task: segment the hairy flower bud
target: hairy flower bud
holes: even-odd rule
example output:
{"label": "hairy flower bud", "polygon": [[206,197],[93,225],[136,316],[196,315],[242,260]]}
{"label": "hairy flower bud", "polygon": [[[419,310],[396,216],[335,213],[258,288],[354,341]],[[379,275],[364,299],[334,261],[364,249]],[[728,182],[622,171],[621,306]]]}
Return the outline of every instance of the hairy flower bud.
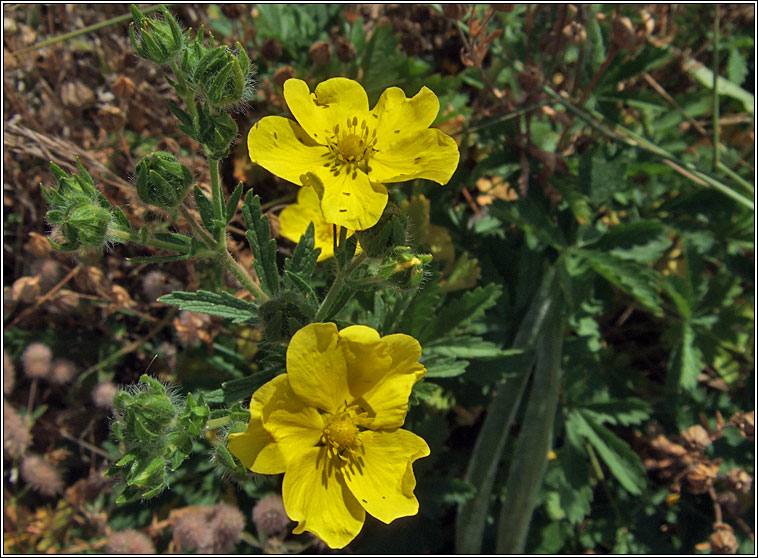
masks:
{"label": "hairy flower bud", "polygon": [[169,11],[161,6],[164,21],[145,17],[136,6],[132,5],[131,10],[134,21],[130,24],[129,31],[131,41],[134,48],[140,57],[161,64],[167,63],[173,57],[180,53],[183,45],[183,36],[177,21]]}
{"label": "hairy flower bud", "polygon": [[167,152],[157,151],[143,158],[136,166],[136,175],[137,191],[140,198],[144,203],[166,209],[175,207],[184,200],[190,187],[194,181],[190,170],[178,161],[176,157]]}
{"label": "hairy flower bud", "polygon": [[103,245],[106,241],[106,236],[111,219],[110,213],[107,209],[86,203],[83,203],[76,206],[72,207],[63,224],[64,235],[68,238],[73,238],[78,240],[82,245],[89,246],[98,246]]}
{"label": "hairy flower bud", "polygon": [[249,87],[250,81],[251,65],[248,57],[241,44],[237,42],[237,49],[236,53],[225,46],[221,46],[208,49],[199,61],[195,69],[194,78],[208,102],[216,107],[224,107],[238,103],[246,99],[251,92]]}

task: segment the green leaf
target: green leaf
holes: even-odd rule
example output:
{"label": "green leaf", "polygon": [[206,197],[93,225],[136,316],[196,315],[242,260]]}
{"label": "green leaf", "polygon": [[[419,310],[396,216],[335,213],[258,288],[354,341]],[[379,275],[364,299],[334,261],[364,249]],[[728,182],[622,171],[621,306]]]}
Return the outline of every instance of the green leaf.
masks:
{"label": "green leaf", "polygon": [[702,354],[699,348],[695,346],[695,332],[690,322],[686,320],[682,325],[681,334],[679,338],[679,342],[670,359],[667,382],[670,388],[676,389],[678,387],[687,390],[691,390],[697,386],[697,380],[700,374],[702,367]]}
{"label": "green leaf", "polygon": [[203,223],[207,230],[212,231],[213,229],[213,207],[212,203],[205,195],[202,191],[199,186],[195,185],[194,190],[194,198]]}
{"label": "green leaf", "polygon": [[285,260],[285,270],[289,271],[300,276],[305,281],[309,280],[312,275],[316,263],[321,251],[321,248],[315,248],[315,235],[313,222],[311,222],[297,244],[291,258]]}
{"label": "green leaf", "polygon": [[507,202],[497,198],[491,206],[490,214],[507,223],[513,224],[524,231],[527,235],[527,239],[533,238],[544,244],[561,250],[565,247],[566,243],[562,233],[545,211],[529,198],[522,198],[515,201]]}
{"label": "green leaf", "polygon": [[[741,102],[745,111],[752,115],[754,114],[754,95],[743,89],[738,85],[720,76],[717,79],[717,87],[719,95],[723,95],[731,97]],[[713,89],[713,71],[692,58],[683,60],[682,68],[698,81],[702,85],[709,89]]]}
{"label": "green leaf", "polygon": [[489,358],[503,356],[503,350],[493,343],[474,336],[457,336],[455,337],[447,337],[424,346],[424,352],[430,354],[461,358]]}
{"label": "green leaf", "polygon": [[427,370],[426,378],[447,378],[459,376],[465,373],[469,363],[465,360],[458,360],[453,356],[446,356],[432,355],[427,357],[422,357],[421,362]]}
{"label": "green leaf", "polygon": [[588,250],[581,250],[576,253],[585,258],[596,272],[610,282],[635,298],[644,306],[656,316],[663,316],[662,303],[657,286],[659,277],[652,269],[632,261],[607,253]]}
{"label": "green leaf", "polygon": [[278,295],[280,289],[278,268],[276,261],[276,243],[271,237],[268,217],[261,214],[260,198],[249,191],[245,198],[245,203],[243,207],[243,214],[247,228],[246,236],[251,247],[255,259],[253,263],[264,292],[273,297]]}
{"label": "green leaf", "polygon": [[587,413],[600,423],[609,423],[615,425],[619,424],[624,425],[639,424],[649,418],[652,412],[652,409],[649,403],[637,398],[630,397],[630,398],[612,400],[584,405],[582,406],[582,410]]}
{"label": "green leaf", "polygon": [[730,49],[730,51],[727,63],[727,75],[729,80],[737,85],[742,85],[748,72],[747,64],[744,58],[736,47]]}
{"label": "green leaf", "polygon": [[193,293],[177,291],[159,298],[159,302],[176,305],[183,310],[208,314],[230,319],[235,323],[251,323],[257,321],[258,315],[256,305],[238,298],[226,292],[217,293],[201,290]]}
{"label": "green leaf", "polygon": [[624,489],[634,495],[640,495],[646,484],[646,473],[638,455],[631,449],[629,445],[580,409],[573,409],[567,417],[567,430],[569,423],[574,431],[590,443],[613,475],[617,479]]}
{"label": "green leaf", "polygon": [[478,287],[463,294],[460,298],[450,301],[448,296],[447,302],[433,321],[428,324],[418,339],[423,343],[440,338],[457,327],[479,316],[486,310],[494,306],[503,289],[497,284],[491,283],[482,287]]}
{"label": "green leaf", "polygon": [[239,182],[237,186],[232,193],[227,201],[225,208],[225,216],[227,224],[231,222],[235,215],[238,204],[242,194],[243,186],[242,182]]}
{"label": "green leaf", "polygon": [[232,380],[222,383],[222,388],[205,394],[205,400],[209,403],[232,403],[249,399],[257,389],[283,371],[275,368],[268,368],[246,377]]}
{"label": "green leaf", "polygon": [[608,231],[593,244],[591,248],[609,252],[619,257],[640,262],[649,262],[660,257],[665,250],[671,245],[671,241],[668,237],[665,227],[658,221],[639,220],[629,223],[619,224]]}

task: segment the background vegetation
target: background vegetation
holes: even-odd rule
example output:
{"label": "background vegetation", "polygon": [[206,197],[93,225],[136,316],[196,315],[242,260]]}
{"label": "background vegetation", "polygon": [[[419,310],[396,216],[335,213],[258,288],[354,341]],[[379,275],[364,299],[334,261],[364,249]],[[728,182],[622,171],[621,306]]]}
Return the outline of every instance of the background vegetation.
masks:
{"label": "background vegetation", "polygon": [[[441,109],[436,125],[459,141],[462,163],[445,187],[420,181],[394,189],[395,201],[415,216],[416,243],[435,257],[419,287],[362,292],[341,310],[338,319],[413,335],[423,343],[427,378],[415,388],[407,427],[427,439],[433,454],[415,465],[421,513],[386,526],[372,519],[348,549],[353,552],[754,553],[754,5],[286,5],[182,5],[171,8],[184,26],[209,30],[221,44],[241,43],[258,70],[254,99],[233,114],[242,135],[263,115],[287,113],[280,84],[294,76],[311,84],[340,74],[360,81],[373,104],[385,87],[398,86],[411,96],[424,84],[439,96]],[[68,255],[51,250],[40,183],[51,185],[50,160],[70,172],[78,155],[109,202],[121,206],[133,223],[182,228],[184,221],[140,206],[132,179],[138,159],[157,149],[175,153],[205,189],[210,181],[196,142],[181,134],[167,102],[176,100],[159,67],[137,59],[127,37],[128,5],[4,5],[4,469],[5,552],[320,552],[325,548],[309,535],[294,536],[281,508],[276,479],[234,477],[217,453],[221,432],[211,429],[193,443],[194,454],[169,477],[170,488],[146,504],[116,502],[120,492],[103,473],[121,454],[108,432],[115,387],[137,383],[143,372],[181,387],[181,393],[204,390],[210,403],[243,405],[255,373],[268,369],[259,356],[261,328],[177,309],[155,299],[176,290],[238,291],[239,285],[214,266],[188,260],[151,265],[128,259],[154,255],[129,245]],[[297,188],[250,164],[244,140],[222,164],[222,185],[228,194],[239,181],[260,196],[276,238],[278,210],[294,200]],[[248,267],[252,259],[240,214],[233,223],[229,249]],[[316,286],[331,270],[327,261],[316,268]],[[293,244],[278,239],[284,256]]]}

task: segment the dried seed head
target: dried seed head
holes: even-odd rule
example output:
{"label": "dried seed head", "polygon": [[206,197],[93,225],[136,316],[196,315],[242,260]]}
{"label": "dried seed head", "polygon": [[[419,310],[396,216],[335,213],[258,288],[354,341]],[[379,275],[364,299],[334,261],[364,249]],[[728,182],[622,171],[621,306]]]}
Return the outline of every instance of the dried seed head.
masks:
{"label": "dried seed head", "polygon": [[127,99],[133,95],[135,91],[136,87],[133,81],[129,77],[121,76],[116,79],[112,87],[113,93],[119,98],[123,99]]}
{"label": "dried seed head", "polygon": [[321,65],[328,63],[331,57],[331,51],[329,43],[325,41],[315,41],[309,50],[309,55],[314,64]]}
{"label": "dried seed head", "polygon": [[108,539],[106,547],[108,554],[155,554],[156,551],[152,540],[140,532],[135,530],[126,530],[112,533]]}
{"label": "dried seed head", "polygon": [[714,526],[715,528],[714,532],[710,537],[711,549],[714,554],[735,554],[738,549],[738,542],[731,527],[726,524],[719,523]]}
{"label": "dried seed head", "polygon": [[18,458],[22,456],[31,444],[32,439],[28,425],[24,419],[15,411],[11,405],[3,400],[3,427],[4,449],[11,457]]}
{"label": "dried seed head", "polygon": [[282,498],[279,494],[272,493],[265,496],[257,502],[252,511],[252,517],[257,530],[264,533],[268,536],[275,536],[284,532],[290,524],[290,520],[285,511]]}
{"label": "dried seed head", "polygon": [[245,526],[245,520],[243,515],[237,507],[223,503],[219,503],[214,508],[214,516],[211,522],[211,528],[213,531],[213,553],[218,554],[226,554],[231,553],[239,541],[243,530]]}
{"label": "dried seed head", "polygon": [[52,247],[45,236],[35,232],[29,232],[29,239],[25,245],[25,250],[35,257],[40,258],[44,258],[50,255]]}
{"label": "dried seed head", "polygon": [[612,32],[611,42],[619,48],[629,49],[635,46],[637,41],[633,25],[628,17],[620,17],[613,20],[612,24],[613,34]]}
{"label": "dried seed head", "polygon": [[264,58],[270,61],[274,61],[280,57],[282,53],[282,48],[279,42],[273,37],[268,37],[264,42],[261,49],[261,53]]}
{"label": "dried seed head", "polygon": [[714,463],[706,462],[702,462],[696,464],[689,469],[686,476],[690,492],[694,494],[701,494],[706,492],[712,485],[718,473],[719,465]]}
{"label": "dried seed head", "polygon": [[3,312],[6,317],[12,313],[16,305],[16,301],[14,296],[12,287],[8,286],[3,288]]}
{"label": "dried seed head", "polygon": [[75,364],[70,361],[63,359],[57,359],[53,361],[49,377],[49,381],[56,384],[65,384],[73,380],[78,375],[78,369]]}
{"label": "dried seed head", "polygon": [[20,470],[23,480],[36,491],[45,496],[53,496],[63,491],[63,481],[60,472],[50,464],[43,458],[37,455],[29,455],[23,461]]}
{"label": "dried seed head", "polygon": [[198,554],[209,554],[213,553],[214,545],[214,534],[209,519],[213,509],[209,507],[202,507],[185,514],[177,520],[173,532],[174,539],[178,547],[184,552],[188,552],[192,551]]}
{"label": "dried seed head", "polygon": [[113,398],[118,391],[118,387],[111,382],[107,381],[99,384],[92,390],[92,399],[96,406],[107,409],[112,408]]}
{"label": "dried seed head", "polygon": [[8,352],[3,351],[3,390],[4,394],[8,395],[12,392],[15,385],[15,368],[12,360],[7,353]]}
{"label": "dried seed head", "polygon": [[186,348],[193,347],[200,343],[206,332],[204,330],[210,323],[210,317],[205,314],[200,314],[187,311],[182,311],[174,321],[178,341]]}
{"label": "dried seed head", "polygon": [[97,292],[100,288],[104,278],[103,272],[100,268],[93,266],[87,266],[89,267],[82,268],[76,276],[75,281],[80,290],[90,292]]}
{"label": "dried seed head", "polygon": [[443,10],[443,14],[448,18],[457,20],[462,18],[466,13],[468,9],[468,5],[465,4],[453,3],[450,4],[446,3],[442,5]]}
{"label": "dried seed head", "polygon": [[730,424],[738,427],[743,437],[752,442],[754,441],[754,410],[747,413],[740,411],[732,416],[729,422]]}
{"label": "dried seed head", "polygon": [[30,266],[30,270],[33,275],[40,275],[40,286],[41,290],[46,291],[53,287],[57,283],[61,276],[61,267],[58,262],[50,258],[35,259]]}
{"label": "dried seed head", "polygon": [[14,300],[18,302],[31,303],[35,301],[40,296],[41,290],[41,278],[37,275],[33,276],[27,276],[17,279],[13,284],[12,291]]}
{"label": "dried seed head", "polygon": [[25,374],[31,378],[42,378],[47,376],[50,372],[52,356],[52,352],[49,347],[41,343],[34,343],[29,345],[23,353],[21,358]]}
{"label": "dried seed head", "polygon": [[722,509],[728,514],[736,517],[740,515],[740,505],[737,496],[730,491],[718,493],[718,502]]}
{"label": "dried seed head", "polygon": [[157,300],[160,297],[172,291],[172,287],[166,274],[158,270],[154,270],[149,272],[143,277],[142,284],[143,291],[146,297],[151,301]]}
{"label": "dried seed head", "polygon": [[339,37],[335,45],[336,55],[339,60],[344,63],[348,63],[355,59],[356,55],[356,50],[350,41],[343,37]]}
{"label": "dried seed head", "polygon": [[51,298],[48,310],[54,313],[63,314],[71,314],[77,309],[80,301],[79,296],[76,292],[66,289],[59,289]]}
{"label": "dried seed head", "polygon": [[565,39],[576,45],[581,45],[587,40],[587,34],[585,29],[579,22],[573,21],[563,28],[562,33]]}
{"label": "dried seed head", "polygon": [[274,73],[272,78],[275,84],[280,87],[283,87],[284,82],[291,78],[296,78],[296,72],[294,68],[288,64],[277,69]]}
{"label": "dried seed head", "polygon": [[727,472],[726,477],[730,489],[735,493],[748,494],[752,487],[753,477],[743,469],[733,469]]}
{"label": "dried seed head", "polygon": [[536,93],[543,83],[543,77],[539,69],[532,65],[528,65],[522,72],[518,74],[517,79],[520,86],[528,93]]}
{"label": "dried seed head", "polygon": [[691,450],[699,451],[701,452],[711,445],[711,439],[707,431],[701,425],[694,425],[684,430],[681,434],[682,438],[686,446]]}

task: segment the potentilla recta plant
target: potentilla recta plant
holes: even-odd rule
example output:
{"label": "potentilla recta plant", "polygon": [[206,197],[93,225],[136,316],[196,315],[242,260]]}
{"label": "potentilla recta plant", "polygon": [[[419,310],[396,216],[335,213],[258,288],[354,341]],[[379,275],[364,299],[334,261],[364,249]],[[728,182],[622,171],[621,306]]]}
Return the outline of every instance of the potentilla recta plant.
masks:
{"label": "potentilla recta plant", "polygon": [[[169,105],[181,131],[196,142],[206,157],[210,179],[203,189],[175,153],[155,151],[140,159],[134,170],[136,195],[158,217],[138,228],[99,191],[95,178],[80,164],[73,174],[51,165],[58,186],[42,190],[50,206],[47,215],[54,247],[77,254],[127,243],[159,252],[134,259],[148,264],[191,259],[230,273],[243,288],[244,295],[222,284],[192,292],[176,291],[158,300],[183,310],[208,314],[260,331],[260,351],[246,373],[216,389],[185,394],[148,374],[115,396],[112,432],[122,454],[108,470],[120,483],[119,503],[150,499],[163,492],[198,440],[213,432],[213,461],[237,484],[256,483],[261,475],[280,475],[285,514],[297,524],[293,533],[311,532],[332,548],[344,548],[361,531],[367,513],[386,523],[419,513],[413,462],[429,455],[429,445],[405,425],[409,406],[424,399],[413,390],[427,372],[424,350],[416,337],[444,340],[445,330],[434,332],[433,313],[413,320],[409,307],[421,288],[434,291],[441,276],[421,242],[429,217],[424,197],[396,204],[392,185],[424,179],[445,185],[459,166],[459,149],[452,138],[432,125],[441,109],[436,94],[423,86],[410,97],[399,87],[387,87],[372,109],[360,81],[337,76],[314,84],[295,78],[283,83],[283,96],[294,119],[273,115],[246,124],[250,160],[291,184],[298,200],[279,212],[280,236],[294,243],[279,250],[254,184],[241,184],[225,193],[218,168],[238,137],[240,120],[229,113],[254,101],[253,65],[241,43],[233,48],[217,43],[211,33],[182,29],[173,15],[162,7],[162,17],[148,18],[133,6],[130,39],[140,58],[161,66],[181,102]],[[249,266],[235,258],[229,248],[229,226],[240,206],[253,259]],[[491,304],[500,292],[491,291],[481,304]],[[465,314],[452,323],[465,324]]]}

